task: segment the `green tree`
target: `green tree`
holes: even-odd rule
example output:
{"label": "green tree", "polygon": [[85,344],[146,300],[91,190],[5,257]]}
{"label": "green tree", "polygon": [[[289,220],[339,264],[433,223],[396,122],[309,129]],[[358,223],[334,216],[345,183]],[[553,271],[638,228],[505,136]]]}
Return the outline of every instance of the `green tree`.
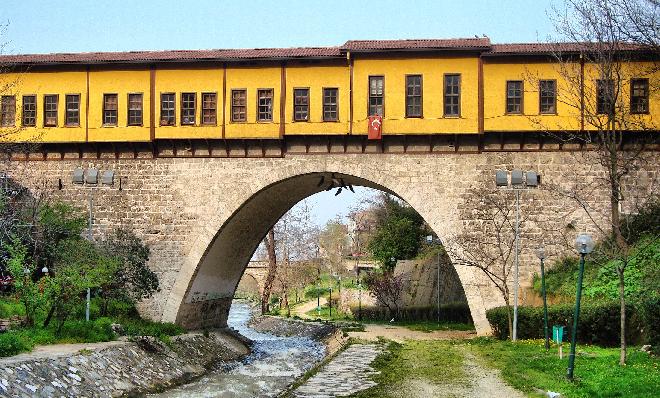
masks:
{"label": "green tree", "polygon": [[80,304],[85,290],[98,288],[109,282],[115,275],[119,266],[119,261],[115,258],[104,255],[94,244],[81,238],[62,240],[57,247],[57,255],[54,263],[55,269],[51,276],[45,277],[45,294],[50,306],[50,310],[44,322],[44,327],[48,326],[54,316],[58,322],[57,329],[58,333],[76,304]]}
{"label": "green tree", "polygon": [[114,276],[101,286],[103,304],[101,310],[101,315],[106,316],[109,302],[113,299],[129,302],[134,304],[139,300],[151,297],[159,288],[159,281],[157,276],[147,265],[150,253],[149,249],[132,231],[122,228],[118,228],[109,235],[101,244],[102,251],[106,256],[117,260],[118,266]]}
{"label": "green tree", "polygon": [[423,237],[430,232],[422,217],[412,207],[388,194],[383,194],[375,210],[377,220],[374,234],[368,245],[368,249],[374,258],[382,264],[385,269],[390,270],[394,268],[397,259],[411,259],[417,256],[422,246]]}
{"label": "green tree", "polygon": [[45,301],[41,289],[43,285],[39,279],[34,279],[35,273],[39,272],[33,261],[29,260],[27,247],[17,238],[14,238],[9,244],[5,245],[5,249],[8,255],[5,259],[5,268],[12,277],[14,293],[17,299],[24,307],[26,317],[25,322],[26,326],[30,327],[34,325],[37,313],[44,305]]}

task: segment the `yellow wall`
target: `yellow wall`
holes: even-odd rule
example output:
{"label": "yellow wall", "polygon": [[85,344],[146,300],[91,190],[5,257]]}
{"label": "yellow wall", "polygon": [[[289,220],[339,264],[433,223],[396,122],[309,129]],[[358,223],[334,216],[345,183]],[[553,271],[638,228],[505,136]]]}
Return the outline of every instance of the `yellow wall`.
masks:
{"label": "yellow wall", "polygon": [[[16,95],[16,128],[20,127],[22,118],[22,95],[36,95],[37,99],[36,120],[36,126],[18,129],[8,128],[11,134],[5,138],[12,141],[65,142],[85,142],[85,120],[86,72],[80,71],[78,72],[60,72],[54,73],[36,72],[20,74],[6,74],[0,75],[1,84],[6,82],[13,85],[7,92],[3,92],[2,95]],[[76,127],[65,127],[65,94],[80,94],[80,124]],[[58,94],[58,120],[57,127],[44,127],[44,98],[45,94]]]}
{"label": "yellow wall", "polygon": [[[354,64],[354,92],[353,107],[354,113],[353,134],[367,134],[368,80],[370,75],[384,75],[384,92],[385,116],[383,122],[383,134],[428,133],[478,133],[478,61],[476,57],[466,58],[439,58],[407,59],[355,59]],[[405,118],[405,74],[421,74],[423,83],[423,118]],[[455,74],[461,74],[461,117],[443,117],[443,88],[444,74]]]}
{"label": "yellow wall", "polygon": [[[89,125],[86,139],[87,71],[32,71],[21,74],[1,74],[0,83],[12,85],[4,94],[16,95],[16,128],[2,129],[13,133],[5,139],[18,141],[71,142],[146,141],[151,140],[150,99],[150,70],[142,66],[113,70],[109,66],[102,69],[93,67],[89,73]],[[228,65],[226,72],[226,87],[223,87],[223,69],[220,64],[208,67],[157,65],[155,75],[155,139],[223,139],[222,128],[225,123],[225,138],[280,138],[281,66],[273,62],[244,65]],[[354,59],[353,84],[353,134],[367,134],[368,79],[370,75],[383,75],[385,79],[385,119],[383,125],[383,134],[431,134],[478,133],[478,57],[443,57],[368,59],[358,57]],[[576,130],[580,128],[579,101],[579,85],[568,84],[562,77],[557,65],[549,62],[525,62],[521,60],[484,58],[484,131]],[[345,60],[311,64],[291,63],[286,67],[285,135],[317,134],[345,134],[349,133],[350,70]],[[405,78],[406,74],[421,74],[423,78],[423,118],[405,118]],[[443,117],[443,80],[446,73],[459,73],[461,77],[461,114],[459,118]],[[558,87],[557,115],[539,115],[539,92],[536,82],[540,79],[556,79]],[[657,83],[660,73],[649,75],[649,64],[633,63],[623,67],[622,103],[628,108],[630,101],[629,79],[648,77],[652,86]],[[505,110],[506,80],[524,80],[524,115],[507,115]],[[323,87],[337,87],[339,91],[339,122],[322,122],[322,91]],[[302,122],[293,122],[293,92],[295,88],[310,88],[310,120]],[[650,113],[628,118],[634,122],[632,129],[654,128],[660,112],[659,93],[650,90]],[[257,122],[257,89],[273,88],[273,122]],[[172,92],[176,94],[176,126],[160,126],[160,93]],[[231,122],[231,89],[247,89],[247,122]],[[22,95],[37,94],[37,126],[20,129]],[[118,93],[118,126],[105,128],[102,123],[103,93]],[[201,125],[201,100],[204,92],[217,93],[217,124],[212,126]],[[127,126],[128,93],[143,93],[143,126]],[[181,126],[181,96],[183,92],[196,92],[196,126]],[[65,94],[80,94],[80,126],[65,127]],[[58,94],[58,127],[43,127],[44,94]],[[596,96],[595,81],[599,76],[593,66],[586,64],[585,92],[588,111]],[[223,122],[223,92],[226,117]],[[585,128],[594,128],[587,118]],[[579,64],[572,71],[579,76]]]}
{"label": "yellow wall", "polygon": [[[227,88],[226,93],[226,117],[225,138],[279,138],[280,105],[281,85],[281,67],[228,67],[226,79]],[[231,89],[247,89],[247,122],[231,122]],[[273,89],[273,122],[257,122],[257,89]]]}
{"label": "yellow wall", "polygon": [[[580,112],[579,107],[569,106],[558,97],[557,104],[557,114],[539,114],[539,97],[538,80],[556,80],[558,96],[579,94],[579,90],[571,90],[555,65],[550,63],[498,63],[484,62],[484,131],[554,130],[574,130],[580,128]],[[523,114],[506,115],[506,84],[507,80],[523,80]],[[575,72],[579,73],[579,64]]]}
{"label": "yellow wall", "polygon": [[[88,139],[95,142],[122,141],[150,141],[150,74],[149,70],[139,70],[135,71],[90,71],[89,128]],[[143,126],[128,126],[128,93],[143,93]],[[118,115],[117,126],[103,126],[103,98],[104,94],[118,94]]]}
{"label": "yellow wall", "polygon": [[[287,98],[285,107],[286,113],[286,135],[305,134],[347,134],[349,130],[350,77],[348,66],[288,66],[286,70]],[[338,88],[338,122],[323,122],[323,88]],[[309,88],[309,112],[309,121],[294,121],[294,104],[293,93],[295,88]]]}
{"label": "yellow wall", "polygon": [[[155,111],[156,125],[155,138],[169,138],[173,139],[180,138],[190,139],[209,138],[222,138],[222,95],[223,71],[221,67],[212,69],[157,69],[155,87],[156,107]],[[217,126],[201,125],[201,94],[206,93],[217,93]],[[160,93],[175,93],[175,103],[176,109],[175,118],[176,122],[174,126],[160,126]],[[196,93],[196,116],[195,125],[181,125],[181,95],[183,93]]]}

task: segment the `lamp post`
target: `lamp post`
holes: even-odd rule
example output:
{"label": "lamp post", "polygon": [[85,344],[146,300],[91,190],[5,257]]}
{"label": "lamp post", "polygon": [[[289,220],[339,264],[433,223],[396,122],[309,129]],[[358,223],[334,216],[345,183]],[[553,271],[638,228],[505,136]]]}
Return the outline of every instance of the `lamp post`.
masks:
{"label": "lamp post", "polygon": [[547,351],[549,348],[549,339],[548,320],[548,316],[546,295],[545,278],[544,267],[545,251],[543,246],[540,246],[537,250],[537,256],[540,260],[541,266],[541,286],[543,302],[544,312],[544,329],[545,347]]}
{"label": "lamp post", "polygon": [[509,172],[505,170],[497,170],[495,178],[497,187],[515,191],[515,202],[516,210],[515,233],[514,280],[514,311],[512,337],[512,341],[517,341],[518,305],[519,279],[519,262],[520,240],[520,192],[536,188],[540,183],[540,175],[534,171],[525,171],[513,169],[510,174],[510,185],[509,182]]}
{"label": "lamp post", "polygon": [[[77,168],[73,171],[72,178],[72,183],[79,185],[85,185],[89,187],[88,202],[89,206],[88,217],[88,240],[93,243],[93,190],[99,188],[99,169],[91,167],[87,169]],[[101,185],[110,186],[114,185],[114,170],[105,170],[101,176]],[[90,321],[90,309],[91,293],[90,288],[87,288],[86,297],[86,308],[85,315],[86,321]],[[121,192],[122,188],[121,179],[120,177],[119,189]]]}
{"label": "lamp post", "polygon": [[580,261],[576,295],[576,303],[574,313],[571,340],[571,345],[569,357],[569,362],[567,370],[567,378],[572,381],[573,379],[577,332],[580,308],[580,304],[583,278],[584,268],[585,256],[593,251],[595,244],[592,238],[589,234],[579,234],[576,240],[575,246],[580,255]]}

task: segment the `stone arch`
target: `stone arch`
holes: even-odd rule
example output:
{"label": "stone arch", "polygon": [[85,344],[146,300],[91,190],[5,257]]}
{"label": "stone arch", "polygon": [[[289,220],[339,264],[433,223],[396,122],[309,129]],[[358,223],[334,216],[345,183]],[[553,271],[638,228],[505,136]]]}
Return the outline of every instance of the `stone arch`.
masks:
{"label": "stone arch", "polygon": [[[226,325],[227,314],[234,292],[252,254],[267,232],[284,213],[301,200],[325,189],[329,180],[333,175],[355,186],[365,186],[394,194],[406,201],[421,214],[438,236],[445,237],[458,226],[453,210],[448,208],[443,193],[437,191],[437,185],[427,192],[422,181],[417,181],[392,173],[385,173],[376,165],[354,164],[321,157],[289,166],[274,169],[272,174],[266,175],[250,188],[245,190],[244,198],[236,201],[236,205],[229,217],[220,215],[208,220],[197,237],[171,290],[162,315],[162,321],[175,322],[191,329]],[[489,334],[491,330],[485,315],[485,302],[472,268],[458,267],[456,271],[465,291],[477,332],[481,334]],[[322,176],[325,182],[318,186]]]}
{"label": "stone arch", "polygon": [[247,272],[245,272],[238,285],[237,284],[236,292],[241,291],[249,295],[260,295],[263,289],[263,288],[255,276]]}

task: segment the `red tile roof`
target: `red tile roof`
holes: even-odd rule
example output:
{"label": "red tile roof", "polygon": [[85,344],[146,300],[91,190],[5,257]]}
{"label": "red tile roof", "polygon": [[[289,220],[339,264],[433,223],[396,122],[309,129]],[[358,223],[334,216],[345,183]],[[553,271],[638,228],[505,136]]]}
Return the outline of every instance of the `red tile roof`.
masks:
{"label": "red tile roof", "polygon": [[[524,43],[496,44],[492,45],[491,50],[484,55],[530,54],[572,53],[578,53],[582,51],[588,51],[596,48],[597,43],[586,43],[567,42],[563,43]],[[643,46],[632,43],[617,43],[618,50],[625,51],[629,51],[644,50]]]}
{"label": "red tile roof", "polygon": [[342,48],[350,51],[373,50],[403,50],[426,49],[471,49],[475,48],[482,49],[488,49],[490,46],[490,39],[486,37],[481,38],[444,39],[423,39],[401,40],[355,40],[347,41]]}
{"label": "red tile roof", "polygon": [[[0,64],[48,65],[61,64],[87,64],[132,63],[210,61],[276,60],[295,59],[327,59],[343,57],[347,51],[358,53],[363,52],[400,51],[412,50],[429,51],[458,50],[476,50],[487,56],[550,54],[558,52],[573,53],[587,50],[592,46],[588,43],[535,43],[491,44],[488,37],[477,38],[445,39],[381,40],[350,40],[340,47],[267,48],[255,49],[173,50],[159,51],[103,52],[8,55],[0,55]],[[621,50],[631,51],[644,50],[641,46],[629,43],[620,43]]]}
{"label": "red tile roof", "polygon": [[341,57],[341,50],[337,47],[310,47],[308,48],[282,48],[195,50],[140,51],[124,52],[61,53],[47,54],[8,55],[0,56],[0,63],[17,64],[53,64],[86,63],[130,63],[180,61],[271,59],[306,58],[326,58]]}

